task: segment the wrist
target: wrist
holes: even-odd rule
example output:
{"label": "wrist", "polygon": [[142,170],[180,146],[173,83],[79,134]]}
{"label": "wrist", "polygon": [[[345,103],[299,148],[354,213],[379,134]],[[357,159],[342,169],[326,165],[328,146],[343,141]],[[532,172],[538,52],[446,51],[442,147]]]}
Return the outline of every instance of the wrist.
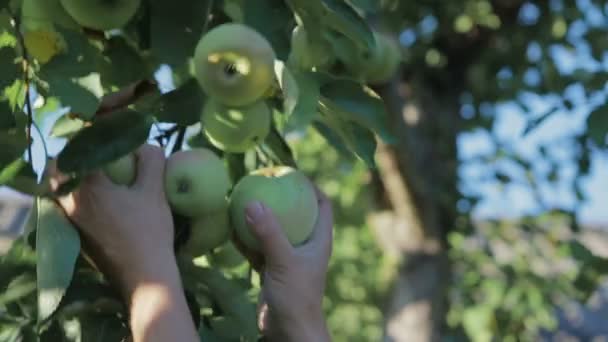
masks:
{"label": "wrist", "polygon": [[132,296],[143,287],[149,286],[154,286],[172,290],[181,288],[181,282],[176,260],[172,251],[156,251],[143,260],[126,263],[127,267],[118,277],[118,284],[126,300],[130,301]]}

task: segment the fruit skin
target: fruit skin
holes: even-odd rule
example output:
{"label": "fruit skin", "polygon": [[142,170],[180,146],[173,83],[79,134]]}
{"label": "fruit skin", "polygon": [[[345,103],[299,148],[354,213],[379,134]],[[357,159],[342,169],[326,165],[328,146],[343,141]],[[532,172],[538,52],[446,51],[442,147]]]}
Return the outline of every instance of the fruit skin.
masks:
{"label": "fruit skin", "polygon": [[227,208],[196,219],[192,223],[190,237],[182,249],[183,253],[194,258],[198,257],[209,252],[225,243],[230,239],[231,230]]}
{"label": "fruit skin", "polygon": [[269,42],[260,34],[254,30],[242,24],[229,23],[221,25],[213,29],[201,38],[195,50],[194,59],[194,67],[195,75],[204,91],[212,98],[228,106],[246,106],[258,101],[270,88],[274,80],[274,67],[275,53]]}
{"label": "fruit skin", "polygon": [[61,0],[61,3],[66,11],[77,23],[86,28],[104,31],[112,29],[117,29],[125,26],[137,11],[141,3],[141,0]]}
{"label": "fruit skin", "polygon": [[321,45],[315,45],[310,42],[306,31],[303,26],[296,26],[292,32],[291,45],[291,49],[289,57],[289,61],[303,69],[308,70],[317,67],[321,68],[329,66],[333,61],[333,56],[329,53],[332,51],[331,46],[325,42]]}
{"label": "fruit skin", "polygon": [[295,246],[302,244],[310,237],[316,223],[318,215],[318,202],[313,186],[305,175],[301,172],[289,167],[283,166],[271,168],[260,169],[243,178],[235,187],[230,197],[230,208],[231,222],[239,239],[249,248],[258,250],[258,242],[252,234],[245,218],[245,207],[255,201],[259,201],[272,210],[291,244]]}
{"label": "fruit skin", "polygon": [[376,33],[375,36],[378,47],[377,47],[379,58],[373,62],[371,67],[367,71],[365,77],[367,81],[373,84],[383,83],[391,79],[397,71],[401,62],[401,53],[399,45],[395,40],[384,34]]}
{"label": "fruit skin", "polygon": [[203,148],[186,151],[181,151],[174,154],[167,160],[165,172],[165,191],[170,205],[177,213],[191,218],[202,217],[210,213],[216,212],[226,207],[226,196],[231,186],[228,172],[222,160],[211,151]]}
{"label": "fruit skin", "polygon": [[114,161],[106,165],[103,169],[107,177],[114,183],[118,185],[124,185],[128,186],[132,185],[136,178],[136,162],[135,158],[133,154],[129,154]]}
{"label": "fruit skin", "polygon": [[401,62],[401,54],[399,45],[394,39],[382,33],[374,32],[375,46],[371,51],[354,53],[354,57],[346,62],[347,67],[354,76],[360,77],[366,81],[373,84],[383,83],[387,81],[396,73]]}
{"label": "fruit skin", "polygon": [[218,148],[228,152],[237,153],[245,152],[263,141],[270,132],[271,122],[271,114],[270,109],[266,103],[262,101],[248,107],[230,108],[211,100],[206,103],[202,113],[201,121],[204,132],[209,141]]}

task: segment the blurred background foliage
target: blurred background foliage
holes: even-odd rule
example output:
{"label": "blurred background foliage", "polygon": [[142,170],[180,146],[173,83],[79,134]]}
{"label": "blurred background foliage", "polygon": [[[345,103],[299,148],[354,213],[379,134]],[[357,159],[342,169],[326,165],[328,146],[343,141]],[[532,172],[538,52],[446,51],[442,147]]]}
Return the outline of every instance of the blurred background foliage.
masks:
{"label": "blurred background foliage", "polygon": [[[554,331],[567,330],[560,313],[573,303],[586,303],[606,277],[606,244],[596,249],[583,241],[587,232],[601,229],[597,239],[604,242],[606,225],[604,205],[608,188],[605,179],[608,120],[606,97],[608,5],[603,1],[541,1],[473,0],[453,2],[431,1],[377,1],[352,0],[377,26],[396,34],[402,44],[403,70],[399,81],[394,84],[405,104],[396,111],[408,121],[408,107],[415,107],[417,116],[409,123],[421,137],[410,138],[426,151],[452,145],[458,150],[449,157],[459,165],[451,176],[448,169],[418,169],[433,175],[444,172],[455,180],[457,190],[442,204],[438,194],[433,201],[455,209],[451,227],[441,227],[449,260],[445,330],[446,340],[504,341],[530,341],[553,337]],[[378,207],[376,192],[386,188],[373,180],[375,172],[337,156],[313,133],[296,145],[301,164],[332,196],[338,210],[335,256],[330,273],[327,307],[331,328],[339,340],[368,341],[380,340],[379,322],[386,321],[376,307],[385,310],[397,272],[407,266],[408,249],[399,267],[381,249],[365,215]],[[582,341],[594,338],[582,329],[564,333]],[[442,134],[449,125],[454,138]],[[396,150],[415,153],[415,148]],[[434,189],[450,193],[449,187]],[[587,324],[580,315],[580,327]],[[394,340],[409,340],[404,335]]]}

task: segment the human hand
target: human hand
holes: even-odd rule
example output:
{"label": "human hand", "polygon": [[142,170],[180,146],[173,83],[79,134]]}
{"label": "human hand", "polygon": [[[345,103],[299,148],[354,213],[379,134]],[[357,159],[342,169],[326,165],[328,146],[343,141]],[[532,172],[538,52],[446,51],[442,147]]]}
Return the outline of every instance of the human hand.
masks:
{"label": "human hand", "polygon": [[[133,185],[129,187],[114,184],[100,171],[88,175],[76,191],[58,199],[66,214],[80,229],[86,252],[90,254],[95,262],[120,288],[126,296],[140,282],[155,275],[160,266],[174,263],[173,246],[174,234],[172,216],[164,193],[163,180],[165,161],[164,153],[160,148],[145,144],[135,154],[137,162],[137,176]],[[51,181],[56,188],[61,181],[62,175],[55,174]]]}
{"label": "human hand", "polygon": [[317,190],[317,196],[319,204],[319,215],[316,226],[310,239],[304,245],[292,247],[271,210],[260,202],[250,203],[246,210],[246,219],[253,233],[260,242],[262,255],[247,250],[237,241],[238,246],[261,273],[263,282],[260,296],[259,317],[258,321],[261,330],[269,338],[280,341],[330,341],[322,311],[322,301],[325,288],[326,274],[331,253],[333,236],[333,217],[331,203],[324,194]]}
{"label": "human hand", "polygon": [[[174,340],[195,342],[199,340],[186,301],[173,249],[174,231],[171,213],[164,191],[164,181],[165,157],[162,149],[149,145],[144,145],[136,152],[137,174],[134,184],[129,187],[114,184],[100,171],[88,176],[76,191],[58,200],[69,218],[79,227],[86,251],[92,255],[94,261],[122,292],[128,305],[133,342],[149,342]],[[57,188],[63,176],[57,173],[51,181],[53,187]]]}

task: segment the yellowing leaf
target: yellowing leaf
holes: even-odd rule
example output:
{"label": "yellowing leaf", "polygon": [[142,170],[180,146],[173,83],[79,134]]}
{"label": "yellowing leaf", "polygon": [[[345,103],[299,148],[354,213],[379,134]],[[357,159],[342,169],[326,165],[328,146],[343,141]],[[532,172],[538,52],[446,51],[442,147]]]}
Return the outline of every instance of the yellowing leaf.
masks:
{"label": "yellowing leaf", "polygon": [[24,33],[24,38],[26,47],[30,55],[36,59],[41,63],[46,63],[59,53],[64,50],[65,44],[61,36],[57,32],[46,30],[34,30],[32,31],[28,31]]}

